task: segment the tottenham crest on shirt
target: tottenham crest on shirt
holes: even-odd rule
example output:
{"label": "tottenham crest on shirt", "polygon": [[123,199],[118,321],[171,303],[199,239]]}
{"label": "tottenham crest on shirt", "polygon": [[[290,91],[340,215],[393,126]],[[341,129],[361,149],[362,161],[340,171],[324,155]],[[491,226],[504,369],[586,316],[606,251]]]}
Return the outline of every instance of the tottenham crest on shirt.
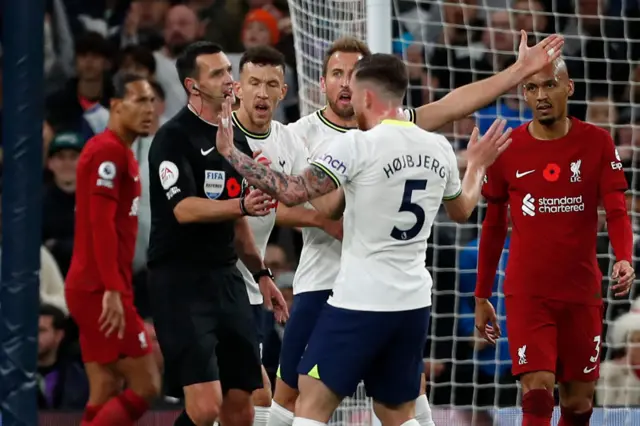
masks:
{"label": "tottenham crest on shirt", "polygon": [[225,171],[205,170],[205,177],[203,185],[204,192],[209,199],[216,199],[220,197],[224,190],[225,184]]}

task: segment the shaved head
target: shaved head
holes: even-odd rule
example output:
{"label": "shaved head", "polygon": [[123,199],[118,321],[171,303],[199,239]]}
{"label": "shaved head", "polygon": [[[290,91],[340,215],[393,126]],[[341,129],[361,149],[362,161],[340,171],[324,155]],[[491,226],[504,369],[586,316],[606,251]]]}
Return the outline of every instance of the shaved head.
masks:
{"label": "shaved head", "polygon": [[551,69],[552,67],[552,72],[559,78],[568,79],[569,77],[566,62],[561,58],[557,58],[557,59],[553,61],[550,65]]}
{"label": "shaved head", "polygon": [[566,118],[568,98],[573,94],[574,88],[573,81],[570,79],[565,61],[559,57],[544,68],[538,73],[531,76],[524,81],[523,88],[523,93],[526,101],[534,115],[534,119],[543,125],[548,126],[552,125],[558,121]]}

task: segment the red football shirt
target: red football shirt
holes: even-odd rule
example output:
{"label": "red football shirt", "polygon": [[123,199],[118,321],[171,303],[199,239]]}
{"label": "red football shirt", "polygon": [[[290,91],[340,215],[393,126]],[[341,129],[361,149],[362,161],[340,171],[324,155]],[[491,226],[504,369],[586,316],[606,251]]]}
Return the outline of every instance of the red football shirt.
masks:
{"label": "red football shirt", "polygon": [[482,193],[490,202],[508,202],[512,223],[512,232],[504,285],[506,295],[527,295],[591,305],[601,304],[601,275],[596,258],[598,207],[603,196],[614,191],[626,191],[627,185],[620,160],[609,133],[602,129],[572,118],[572,126],[567,136],[554,140],[536,140],[529,134],[527,123],[512,131],[512,144],[488,170]]}
{"label": "red football shirt", "polygon": [[90,291],[114,290],[128,295],[132,295],[132,268],[138,225],[137,215],[140,192],[139,170],[132,151],[110,129],[88,140],[80,156],[77,167],[76,210],[74,248],[71,264],[66,280],[67,288]]}

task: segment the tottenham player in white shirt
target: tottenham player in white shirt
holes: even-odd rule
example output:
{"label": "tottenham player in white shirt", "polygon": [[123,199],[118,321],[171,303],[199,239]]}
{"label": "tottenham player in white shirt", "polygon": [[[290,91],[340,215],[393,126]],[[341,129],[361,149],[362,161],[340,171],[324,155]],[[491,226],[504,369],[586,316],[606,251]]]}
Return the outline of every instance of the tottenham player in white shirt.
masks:
{"label": "tottenham player in white shirt", "polygon": [[467,173],[461,185],[455,153],[444,137],[421,130],[414,124],[405,120],[401,107],[408,83],[406,67],[400,59],[392,55],[376,54],[362,59],[357,63],[352,76],[353,102],[359,128],[367,131],[354,130],[332,142],[324,155],[313,161],[299,176],[289,176],[259,164],[240,152],[233,144],[233,130],[229,123],[230,103],[226,103],[221,119],[216,141],[218,150],[250,183],[272,195],[287,205],[296,205],[326,194],[344,185],[346,207],[344,211],[345,231],[340,271],[327,305],[322,311],[299,366],[299,394],[293,426],[315,426],[326,424],[343,398],[352,394],[360,381],[364,381],[368,395],[374,399],[374,410],[383,425],[420,425],[415,419],[415,401],[419,394],[423,347],[426,343],[431,297],[431,278],[424,267],[427,240],[434,219],[443,199],[450,218],[464,223],[478,203],[482,181],[486,169],[510,143],[509,130],[503,134],[505,120],[496,121],[479,142],[477,128],[469,141]]}
{"label": "tottenham player in white shirt", "polygon": [[[338,272],[341,247],[341,243],[317,229],[303,229],[304,245],[294,283],[295,303],[285,331],[269,426],[291,426],[297,393],[297,367],[321,309],[330,294]],[[359,59],[371,53],[364,42],[352,37],[344,37],[335,41],[326,53],[323,63],[323,76],[320,83],[327,100],[327,106],[289,125],[305,142],[311,158],[315,158],[322,153],[333,138],[356,127],[351,98],[349,79],[355,64]],[[563,38],[552,35],[531,48],[527,47],[526,34],[523,34],[519,49],[518,60],[514,66],[488,79],[456,89],[440,101],[425,105],[415,110],[404,109],[404,116],[426,130],[435,130],[454,120],[462,118],[485,105],[514,86],[525,76],[536,72],[560,54]],[[422,426],[433,426],[431,411],[423,388],[416,406],[416,418]],[[314,200],[314,206],[325,213],[335,204],[341,202],[340,191],[335,191],[337,196],[326,196],[321,200]],[[305,226],[291,221],[288,226]],[[548,54],[553,48],[555,52],[550,58]],[[299,174],[303,170],[297,169],[293,174]]]}
{"label": "tottenham player in white shirt", "polygon": [[[268,45],[246,49],[239,62],[240,81],[235,83],[235,90],[240,102],[239,109],[231,115],[233,123],[245,136],[251,148],[258,156],[257,161],[270,165],[273,169],[283,173],[290,174],[306,166],[308,156],[305,146],[296,134],[281,123],[272,120],[273,112],[286,94],[287,87],[284,82],[285,58],[280,52]],[[256,244],[263,258],[272,231],[276,222],[276,212],[285,219],[293,217],[300,226],[316,227],[329,230],[333,221],[324,217],[314,210],[297,207],[276,206],[269,215],[260,217],[249,217],[248,221],[253,233]],[[263,298],[257,283],[260,277],[252,275],[247,267],[239,260],[238,267],[244,278],[250,301],[253,306],[256,327],[261,350],[264,336],[263,328],[264,320]],[[271,403],[271,384],[263,367],[263,389],[256,390],[252,395],[255,408],[254,426],[265,426],[268,420]],[[244,191],[248,192],[251,188],[245,186]],[[297,160],[303,164],[295,164]]]}

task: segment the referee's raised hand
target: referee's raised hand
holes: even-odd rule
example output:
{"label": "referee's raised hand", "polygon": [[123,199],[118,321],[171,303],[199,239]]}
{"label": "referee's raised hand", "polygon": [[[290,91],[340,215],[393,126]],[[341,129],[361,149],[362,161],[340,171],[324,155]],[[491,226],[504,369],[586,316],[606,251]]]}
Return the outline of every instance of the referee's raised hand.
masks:
{"label": "referee's raised hand", "polygon": [[231,101],[227,96],[222,105],[222,109],[219,115],[218,122],[218,129],[216,135],[216,148],[220,154],[226,157],[231,153],[234,147],[233,134],[233,126],[231,116],[232,112]]}
{"label": "referee's raised hand", "polygon": [[262,276],[259,281],[258,284],[264,300],[264,305],[267,310],[274,313],[275,320],[279,323],[284,323],[288,319],[289,314],[287,305],[282,294],[272,279],[267,276]]}

